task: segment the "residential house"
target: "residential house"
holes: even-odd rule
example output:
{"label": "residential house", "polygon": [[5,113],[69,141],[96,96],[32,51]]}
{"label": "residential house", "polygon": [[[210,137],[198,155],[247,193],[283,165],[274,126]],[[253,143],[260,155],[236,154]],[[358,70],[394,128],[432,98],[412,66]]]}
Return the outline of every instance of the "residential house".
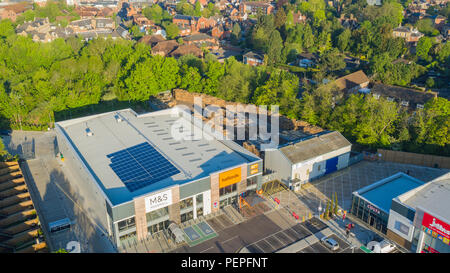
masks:
{"label": "residential house", "polygon": [[50,24],[48,18],[38,18],[34,21],[26,22],[16,27],[16,31],[17,35],[26,36],[31,37],[33,41],[38,42],[50,42],[58,38],[67,38],[74,35],[73,30],[69,28],[64,28]]}
{"label": "residential house", "polygon": [[215,2],[215,6],[221,11],[225,10],[227,7],[228,6],[232,4],[227,0],[220,0]]}
{"label": "residential house", "polygon": [[402,107],[407,107],[411,110],[423,109],[424,105],[429,101],[437,97],[437,93],[429,91],[430,92],[419,91],[414,89],[387,85],[379,83],[375,83],[371,89],[370,88],[370,92],[375,98],[384,97],[390,101],[395,101],[399,103]]}
{"label": "residential house", "polygon": [[30,34],[31,32],[38,33],[46,33],[50,31],[51,30],[51,26],[48,18],[37,18],[33,21],[25,22],[22,24],[17,26],[16,28],[16,32],[18,35],[27,36],[29,32]]}
{"label": "residential house", "polygon": [[0,20],[7,19],[9,19],[13,22],[15,22],[17,17],[19,16],[27,10],[32,8],[31,4],[26,2],[22,2],[20,3],[19,3],[3,6],[0,7]]}
{"label": "residential house", "polygon": [[94,27],[91,19],[81,19],[79,20],[78,20],[70,22],[69,27],[71,27],[74,31],[76,33],[87,31],[94,29]]}
{"label": "residential house", "polygon": [[192,16],[182,15],[177,14],[173,18],[173,23],[176,24],[181,30],[181,28],[186,29],[190,28],[190,32],[191,33],[187,34],[189,32],[185,31],[183,33],[187,35],[191,34],[195,34],[199,32],[205,32],[213,28],[217,23],[214,19],[210,18]]}
{"label": "residential house", "polygon": [[352,70],[356,69],[360,66],[361,62],[361,60],[357,58],[345,56],[344,61],[346,65],[345,69]]}
{"label": "residential house", "polygon": [[161,41],[155,44],[155,45],[151,50],[154,55],[168,56],[172,51],[178,47],[178,43],[174,40],[168,40],[166,41]]}
{"label": "residential house", "polygon": [[216,50],[219,48],[219,44],[217,38],[211,36],[203,33],[198,33],[200,34],[195,34],[187,36],[183,38],[184,43],[189,44],[194,44],[200,48],[205,48],[211,50]]}
{"label": "residential house", "polygon": [[444,37],[444,38],[449,39],[450,37],[450,24],[445,24],[442,28],[441,33]]}
{"label": "residential house", "polygon": [[361,70],[360,70],[353,73],[347,75],[343,77],[336,79],[335,82],[337,86],[341,91],[350,92],[355,92],[360,89],[365,88],[367,88],[370,82],[370,81],[366,74]]}
{"label": "residential house", "polygon": [[121,37],[125,39],[131,39],[131,37],[128,31],[128,30],[121,26],[118,26],[115,30],[116,34],[117,34]]}
{"label": "residential house", "polygon": [[382,4],[382,0],[366,0],[367,4],[370,6],[381,6]]}
{"label": "residential house", "polygon": [[208,0],[190,0],[188,1],[193,5],[195,5],[197,1],[199,1],[202,7],[204,7],[208,4]]}
{"label": "residential house", "polygon": [[92,20],[93,24],[95,29],[114,29],[115,27],[115,23],[113,19],[107,18],[96,18]]}
{"label": "residential house", "polygon": [[146,35],[139,39],[139,41],[137,42],[144,43],[151,46],[153,48],[157,43],[167,40],[161,35]]}
{"label": "residential house", "polygon": [[99,12],[99,9],[95,7],[87,6],[77,6],[74,10],[82,19],[87,18],[92,18],[96,17]]}
{"label": "residential house", "polygon": [[231,29],[226,29],[221,25],[220,25],[213,27],[213,29],[211,31],[211,36],[216,38],[220,40],[226,39],[230,37],[231,33]]}
{"label": "residential house", "polygon": [[274,12],[274,7],[269,3],[271,2],[255,1],[251,1],[249,2],[241,2],[239,6],[239,10],[241,14],[243,14],[256,15],[260,10],[263,14],[268,15]]}
{"label": "residential house", "polygon": [[395,37],[399,37],[404,38],[407,43],[410,43],[416,45],[419,39],[425,35],[417,30],[417,29],[405,26],[401,26],[399,27],[398,27],[393,30],[393,36]]}
{"label": "residential house", "polygon": [[243,55],[243,63],[246,64],[253,66],[256,66],[263,65],[264,61],[264,55],[262,54],[251,51],[249,51]]}
{"label": "residential house", "polygon": [[112,17],[114,13],[114,10],[113,9],[108,7],[103,7],[105,8],[100,9],[97,14],[98,17]]}
{"label": "residential house", "polygon": [[189,55],[190,54],[200,58],[203,57],[203,52],[200,48],[193,44],[184,44],[179,46],[168,55],[175,58],[178,58],[185,55]]}
{"label": "residential house", "polygon": [[190,35],[192,30],[191,29],[190,25],[180,25],[178,26],[179,30],[179,36],[183,37],[186,36]]}
{"label": "residential house", "polygon": [[446,21],[447,18],[441,15],[436,15],[438,16],[435,16],[433,21],[434,25],[435,28],[440,30],[444,25],[445,25]]}
{"label": "residential house", "polygon": [[148,18],[141,14],[140,14],[133,16],[133,23],[138,26],[140,31],[143,32],[147,33],[147,32],[152,30],[155,26],[154,22],[148,19]]}
{"label": "residential house", "polygon": [[305,52],[306,53],[301,53],[299,54],[297,59],[298,63],[298,66],[305,68],[314,67],[317,63],[319,59],[319,56],[317,55],[318,54]]}
{"label": "residential house", "polygon": [[298,11],[294,13],[293,14],[293,23],[295,24],[302,23],[306,22],[307,17],[304,15],[299,11]]}
{"label": "residential house", "polygon": [[349,15],[343,14],[342,13],[339,19],[340,22],[343,27],[348,28],[352,30],[357,29],[359,26],[357,18],[352,14]]}

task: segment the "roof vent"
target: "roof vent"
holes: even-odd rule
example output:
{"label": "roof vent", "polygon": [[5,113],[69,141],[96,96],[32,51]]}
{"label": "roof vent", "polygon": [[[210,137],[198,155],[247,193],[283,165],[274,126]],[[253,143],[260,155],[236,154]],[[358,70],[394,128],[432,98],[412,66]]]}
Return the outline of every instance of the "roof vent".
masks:
{"label": "roof vent", "polygon": [[117,114],[113,117],[115,118],[117,122],[122,122],[122,118]]}
{"label": "roof vent", "polygon": [[90,128],[86,128],[86,135],[89,136],[93,136],[93,133]]}

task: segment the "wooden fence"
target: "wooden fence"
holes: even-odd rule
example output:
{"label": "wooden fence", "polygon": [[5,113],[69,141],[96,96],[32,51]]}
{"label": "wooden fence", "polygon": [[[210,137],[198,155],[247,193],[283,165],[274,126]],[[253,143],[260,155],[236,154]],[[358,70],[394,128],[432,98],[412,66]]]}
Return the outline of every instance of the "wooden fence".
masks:
{"label": "wooden fence", "polygon": [[377,153],[382,155],[381,160],[392,162],[400,163],[417,165],[429,167],[450,169],[450,157],[439,156],[423,154],[412,153],[397,151],[378,149]]}

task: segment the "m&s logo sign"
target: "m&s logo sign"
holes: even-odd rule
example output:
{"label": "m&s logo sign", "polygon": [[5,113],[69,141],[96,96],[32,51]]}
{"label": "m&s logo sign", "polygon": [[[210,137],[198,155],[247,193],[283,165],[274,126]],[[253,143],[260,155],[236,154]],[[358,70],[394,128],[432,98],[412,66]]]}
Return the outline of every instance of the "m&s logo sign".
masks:
{"label": "m&s logo sign", "polygon": [[171,189],[152,195],[145,198],[145,201],[146,213],[165,207],[172,204],[172,193]]}

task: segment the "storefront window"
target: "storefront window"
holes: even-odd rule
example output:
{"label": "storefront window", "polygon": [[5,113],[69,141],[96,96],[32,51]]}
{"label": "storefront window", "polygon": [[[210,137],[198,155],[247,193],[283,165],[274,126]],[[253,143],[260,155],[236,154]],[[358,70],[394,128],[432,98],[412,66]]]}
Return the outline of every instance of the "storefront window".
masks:
{"label": "storefront window", "polygon": [[230,185],[226,187],[220,189],[219,192],[219,196],[223,196],[224,195],[229,194],[236,191],[237,189],[236,184],[231,184],[233,185]]}
{"label": "storefront window", "polygon": [[165,216],[168,215],[168,207],[165,207],[154,211],[152,211],[146,214],[147,222],[151,222],[152,221],[157,220],[157,219]]}
{"label": "storefront window", "polygon": [[202,206],[203,204],[203,194],[200,194],[196,196],[196,205],[198,206]]}
{"label": "storefront window", "polygon": [[122,221],[118,222],[118,226],[119,232],[121,232],[133,227],[135,227],[135,218],[133,217],[126,219]]}
{"label": "storefront window", "polygon": [[181,201],[180,202],[180,208],[181,210],[187,208],[189,208],[193,206],[193,199],[192,197],[190,198],[185,199]]}
{"label": "storefront window", "polygon": [[203,214],[203,208],[198,208],[197,211],[197,217],[204,215]]}
{"label": "storefront window", "polygon": [[182,222],[188,221],[192,219],[193,219],[193,211],[188,212],[183,214],[181,214],[181,222],[184,223]]}
{"label": "storefront window", "polygon": [[256,177],[252,177],[252,178],[247,179],[247,187],[249,187],[253,185],[257,184],[257,179]]}
{"label": "storefront window", "polygon": [[153,234],[165,229],[167,229],[168,226],[170,222],[171,221],[167,220],[150,226],[148,226],[148,232],[149,234]]}
{"label": "storefront window", "polygon": [[129,233],[125,235],[119,237],[120,242],[121,241],[126,240],[130,238],[132,238],[136,236],[136,232],[135,231],[130,233]]}

